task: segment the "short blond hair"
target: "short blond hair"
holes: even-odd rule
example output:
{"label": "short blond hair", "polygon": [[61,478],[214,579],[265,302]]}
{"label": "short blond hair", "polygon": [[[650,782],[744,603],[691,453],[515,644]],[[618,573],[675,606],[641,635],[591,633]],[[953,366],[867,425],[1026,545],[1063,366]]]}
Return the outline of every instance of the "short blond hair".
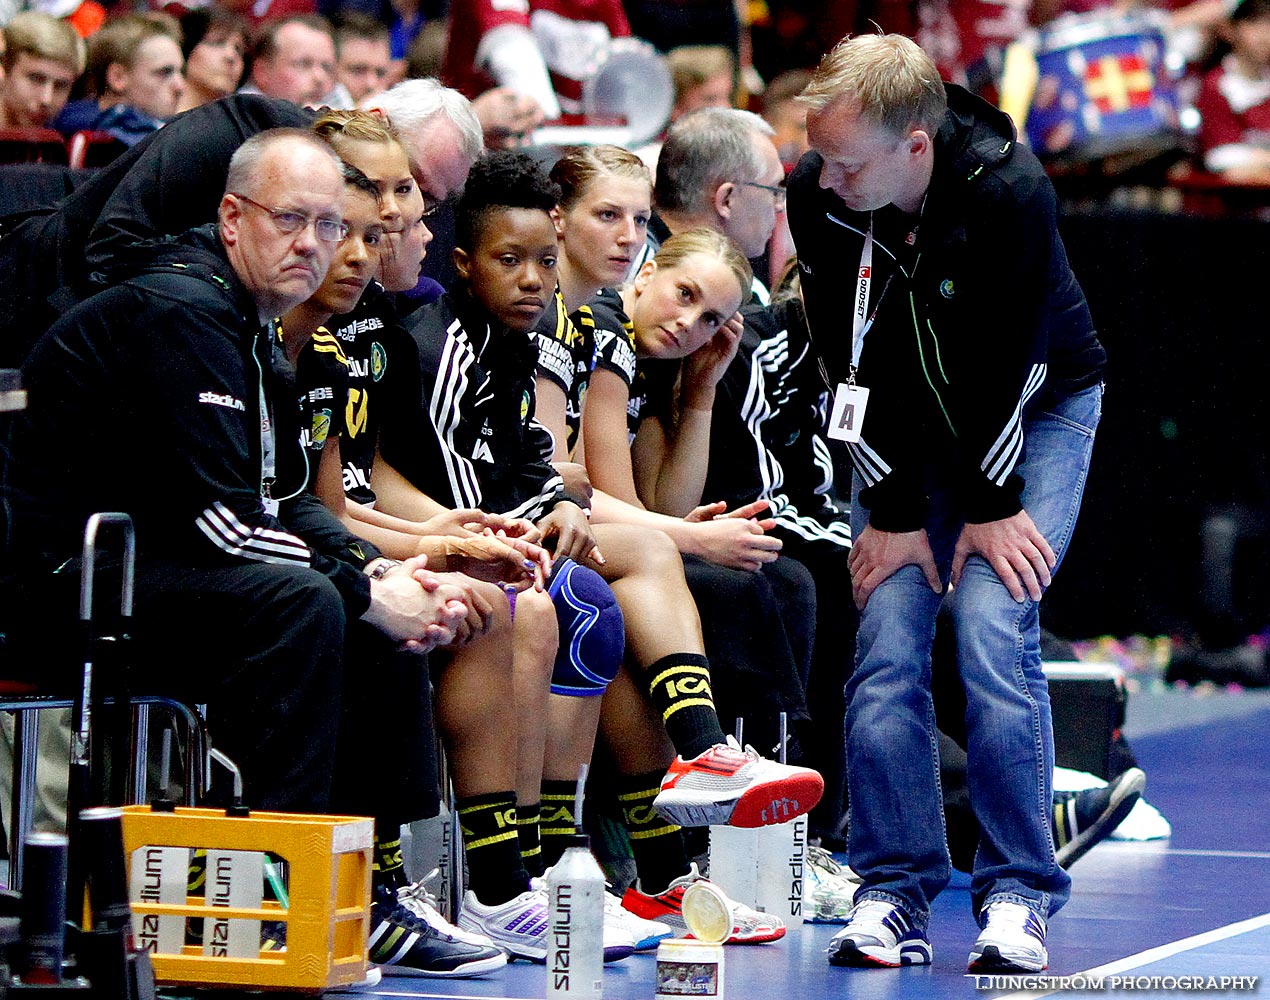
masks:
{"label": "short blond hair", "polygon": [[25,11],[14,16],[3,29],[6,45],[3,65],[6,71],[12,70],[19,56],[25,54],[59,63],[72,70],[77,75],[83,72],[85,63],[85,42],[68,23],[38,11]]}
{"label": "short blond hair", "polygon": [[811,81],[796,99],[812,113],[822,111],[840,99],[854,97],[860,101],[862,117],[900,136],[918,127],[933,136],[942,122],[948,104],[945,88],[933,60],[912,40],[900,34],[871,34],[845,38],[824,57],[814,72]]}

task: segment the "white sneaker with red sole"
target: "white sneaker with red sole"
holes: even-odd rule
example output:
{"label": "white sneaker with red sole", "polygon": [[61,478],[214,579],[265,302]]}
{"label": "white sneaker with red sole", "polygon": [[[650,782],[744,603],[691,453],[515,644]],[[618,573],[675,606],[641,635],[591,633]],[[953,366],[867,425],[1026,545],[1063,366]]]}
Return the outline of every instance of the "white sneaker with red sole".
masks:
{"label": "white sneaker with red sole", "polygon": [[[672,881],[665,891],[656,895],[646,894],[636,885],[626,890],[621,905],[637,916],[669,925],[678,935],[692,938],[682,913],[682,902],[685,891],[695,883],[707,881],[699,872],[696,864],[692,862],[689,873]],[[763,913],[731,899],[727,899],[733,926],[724,944],[745,944],[775,941],[785,936],[786,926],[779,916]]]}
{"label": "white sneaker with red sole", "polygon": [[743,752],[734,737],[728,736],[726,744],[717,744],[689,761],[677,756],[661,783],[661,789],[653,804],[656,813],[684,828],[717,825],[751,828],[786,822],[804,814],[814,807],[823,794],[824,784],[820,773],[808,768],[782,764],[763,758],[748,745]]}

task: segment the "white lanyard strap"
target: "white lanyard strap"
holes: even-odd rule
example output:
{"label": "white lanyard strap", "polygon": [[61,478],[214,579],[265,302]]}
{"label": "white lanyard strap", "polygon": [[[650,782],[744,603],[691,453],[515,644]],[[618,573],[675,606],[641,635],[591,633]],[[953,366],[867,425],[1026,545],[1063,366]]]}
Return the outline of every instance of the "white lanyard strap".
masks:
{"label": "white lanyard strap", "polygon": [[859,366],[864,340],[868,333],[876,314],[872,318],[868,314],[869,295],[872,281],[872,270],[874,237],[873,216],[870,212],[869,228],[866,234],[859,265],[852,326],[852,350],[850,370],[850,381],[854,383],[854,378]]}

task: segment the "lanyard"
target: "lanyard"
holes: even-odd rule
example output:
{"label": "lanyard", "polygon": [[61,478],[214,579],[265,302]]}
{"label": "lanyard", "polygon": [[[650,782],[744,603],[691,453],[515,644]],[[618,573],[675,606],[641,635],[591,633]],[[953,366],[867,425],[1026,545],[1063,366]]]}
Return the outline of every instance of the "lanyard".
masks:
{"label": "lanyard", "polygon": [[877,317],[878,309],[894,277],[894,270],[889,276],[874,305],[872,313],[868,312],[869,293],[872,281],[874,232],[873,213],[870,213],[870,220],[861,254],[854,306],[852,329],[852,352],[847,384],[854,386],[865,339]]}

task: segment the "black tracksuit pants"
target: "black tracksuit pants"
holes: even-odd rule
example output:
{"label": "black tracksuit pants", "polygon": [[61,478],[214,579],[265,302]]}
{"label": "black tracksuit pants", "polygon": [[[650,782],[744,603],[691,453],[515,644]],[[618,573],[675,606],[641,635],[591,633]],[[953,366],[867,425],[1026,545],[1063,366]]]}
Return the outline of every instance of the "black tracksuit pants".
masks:
{"label": "black tracksuit pants", "polygon": [[[426,657],[397,651],[395,644],[359,620],[347,624],[343,600],[325,575],[303,567],[255,563],[213,568],[140,561],[136,571],[131,688],[138,692],[163,694],[207,706],[211,743],[231,757],[243,772],[245,803],[252,808],[368,815],[405,822],[435,813],[438,806],[434,735]],[[63,685],[74,682],[81,669],[74,641],[78,576],[65,573],[37,588],[21,587],[9,605],[10,655],[5,656],[4,674],[56,685],[52,664]],[[97,586],[98,607],[117,606],[117,591],[104,582]],[[229,783],[217,774],[213,801],[227,801]]]}

